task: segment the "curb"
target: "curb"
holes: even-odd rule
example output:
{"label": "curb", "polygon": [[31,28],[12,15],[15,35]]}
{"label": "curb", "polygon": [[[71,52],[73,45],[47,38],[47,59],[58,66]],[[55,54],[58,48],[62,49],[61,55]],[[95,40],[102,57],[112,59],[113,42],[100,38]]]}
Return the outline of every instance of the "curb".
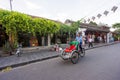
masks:
{"label": "curb", "polygon": [[[25,62],[14,64],[8,66],[0,67],[0,71],[8,67],[12,67],[13,68],[17,67],[22,66],[33,63],[46,60],[54,58],[59,57],[59,55],[54,55],[56,56],[45,57],[45,58],[33,60]],[[120,42],[113,42],[115,43],[103,44],[105,45],[96,46],[92,48],[88,48],[84,50],[88,50],[101,47],[106,46],[112,45],[115,44],[120,43]]]}
{"label": "curb", "polygon": [[88,48],[84,50],[88,50],[101,47],[106,46],[112,45],[115,44],[120,43],[120,42],[115,42],[107,44],[106,44],[93,47],[94,48]]}
{"label": "curb", "polygon": [[54,55],[56,56],[52,56],[40,59],[33,60],[25,62],[14,64],[8,66],[0,67],[0,71],[8,67],[12,67],[13,68],[17,67],[22,66],[33,63],[46,60],[58,57],[60,55]]}

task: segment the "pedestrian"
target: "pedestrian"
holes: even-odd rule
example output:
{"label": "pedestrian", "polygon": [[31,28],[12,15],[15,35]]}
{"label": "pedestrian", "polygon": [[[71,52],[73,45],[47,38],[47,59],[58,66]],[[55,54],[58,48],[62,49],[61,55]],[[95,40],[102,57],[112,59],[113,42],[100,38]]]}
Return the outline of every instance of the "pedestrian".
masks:
{"label": "pedestrian", "polygon": [[103,40],[101,35],[99,38],[100,43],[102,43]]}
{"label": "pedestrian", "polygon": [[54,46],[54,50],[57,51],[58,51],[59,45],[56,43]]}
{"label": "pedestrian", "polygon": [[88,46],[89,48],[94,46],[93,45],[92,41],[93,43],[91,35],[88,40]]}

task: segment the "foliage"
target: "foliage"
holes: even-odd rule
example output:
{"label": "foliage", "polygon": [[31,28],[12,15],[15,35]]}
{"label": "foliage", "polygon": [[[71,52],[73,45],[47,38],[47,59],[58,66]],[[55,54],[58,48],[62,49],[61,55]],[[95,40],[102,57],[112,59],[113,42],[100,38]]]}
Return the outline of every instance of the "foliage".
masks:
{"label": "foliage", "polygon": [[76,29],[77,31],[80,26],[80,23],[82,22],[78,21],[73,23],[72,23],[71,27],[72,25],[72,33],[76,33]]}
{"label": "foliage", "polygon": [[4,16],[5,18],[5,16],[10,14],[10,12],[9,11],[0,9],[0,20],[1,22]]}
{"label": "foliage", "polygon": [[6,33],[8,33],[8,34],[12,32],[13,33],[12,31],[16,32],[15,33],[20,31],[25,32],[29,32],[34,34],[35,33],[34,28],[32,22],[32,18],[29,16],[25,14],[23,14],[16,12],[11,12],[10,15],[7,16],[3,18],[3,24],[6,28]]}
{"label": "foliage", "polygon": [[70,26],[63,24],[60,25],[60,32],[66,33],[69,32],[73,34],[76,33],[76,32],[80,26],[81,20],[76,21],[78,22],[73,22]]}
{"label": "foliage", "polygon": [[22,13],[16,12],[15,11],[11,12],[3,10],[0,10],[0,19],[2,20],[2,24],[6,29],[6,33],[8,34],[14,31],[15,31],[15,33],[20,31],[27,32],[34,34],[36,32],[43,33],[41,34],[56,33],[58,30],[59,32],[60,27],[59,23],[57,23],[53,21],[41,18],[34,18],[34,19],[27,15]]}
{"label": "foliage", "polygon": [[12,46],[12,50],[16,49],[18,45],[18,41],[16,41],[10,46]]}
{"label": "foliage", "polygon": [[116,23],[111,26],[116,29],[116,32],[120,32],[120,23]]}
{"label": "foliage", "polygon": [[12,42],[14,48],[15,43],[17,43],[18,39],[17,41],[17,36],[19,32],[25,33],[29,33],[35,35],[37,33],[39,33],[41,35],[45,35],[58,32],[60,28],[60,24],[56,22],[46,19],[42,18],[32,18],[32,17],[25,14],[13,11],[10,11],[12,12],[5,10],[1,10],[0,8],[0,23],[2,23],[2,25],[5,29],[8,36],[9,34],[9,38],[12,40],[9,42]]}
{"label": "foliage", "polygon": [[34,32],[40,33],[38,34],[44,35],[54,33],[56,33],[60,28],[59,24],[54,22],[54,21],[49,20],[41,18],[34,18],[31,22],[31,24],[34,29],[33,28]]}
{"label": "foliage", "polygon": [[116,40],[118,40],[119,37],[120,39],[120,35],[115,35],[114,38]]}
{"label": "foliage", "polygon": [[117,29],[114,31],[117,33],[115,37],[115,39],[119,39],[118,38],[120,39],[120,23],[116,23],[112,25],[112,29],[113,28]]}
{"label": "foliage", "polygon": [[47,33],[55,33],[59,31],[60,29],[60,24],[58,23],[52,22],[54,21],[47,20],[47,21],[49,25],[48,24],[49,30],[48,28],[49,32]]}
{"label": "foliage", "polygon": [[90,21],[90,23],[89,24],[97,26],[97,23],[96,22]]}
{"label": "foliage", "polygon": [[3,24],[3,18],[10,14],[10,12],[6,10],[0,9],[0,24],[2,24],[2,26],[3,26],[2,22]]}
{"label": "foliage", "polygon": [[63,24],[50,20],[42,18],[32,18],[32,17],[25,14],[13,11],[9,12],[11,11],[4,10],[0,10],[0,21],[5,29],[6,29],[6,33],[9,35],[9,39],[10,37],[13,45],[13,48],[16,44],[18,40],[17,39],[19,32],[24,33],[28,33],[34,35],[37,33],[39,33],[41,35],[46,35],[55,33],[59,32],[60,33],[68,33],[72,34],[76,33],[76,31],[80,26],[80,22],[81,24],[82,19],[77,21],[78,22],[71,23],[73,24],[69,26],[64,24]]}
{"label": "foliage", "polygon": [[69,27],[72,27],[64,24],[61,24],[60,27],[60,32],[65,33],[72,31],[71,30],[71,28]]}

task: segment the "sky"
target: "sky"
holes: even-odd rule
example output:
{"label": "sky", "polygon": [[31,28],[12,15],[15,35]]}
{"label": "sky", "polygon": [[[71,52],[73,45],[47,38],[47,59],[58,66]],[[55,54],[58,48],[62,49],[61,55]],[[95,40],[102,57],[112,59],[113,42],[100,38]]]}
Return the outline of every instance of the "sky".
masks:
{"label": "sky", "polygon": [[[31,15],[42,17],[54,20],[57,20],[63,22],[67,19],[69,19],[74,21],[81,20],[79,19],[84,18],[86,20],[91,19],[93,15],[94,17],[95,15],[96,19],[94,21],[99,24],[100,23],[108,24],[110,26],[115,23],[116,23],[120,22],[120,1],[118,0],[12,0],[12,10]],[[0,8],[10,10],[10,0],[0,0]],[[114,6],[118,6],[118,8],[115,13],[111,11],[111,8]],[[106,10],[110,11],[109,12],[109,14],[107,16],[103,15],[103,12]],[[97,18],[97,14],[100,14],[98,13],[102,14],[101,18],[99,19]]]}

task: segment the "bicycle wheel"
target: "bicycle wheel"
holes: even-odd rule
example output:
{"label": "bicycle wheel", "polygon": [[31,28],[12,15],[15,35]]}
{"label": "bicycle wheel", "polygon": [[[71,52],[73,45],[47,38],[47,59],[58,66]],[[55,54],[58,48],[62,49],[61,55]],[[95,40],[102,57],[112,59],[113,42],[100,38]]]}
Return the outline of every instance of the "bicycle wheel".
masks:
{"label": "bicycle wheel", "polygon": [[18,50],[16,52],[17,57],[20,57],[21,56],[21,52],[22,51]]}
{"label": "bicycle wheel", "polygon": [[83,57],[85,56],[85,50],[86,49],[82,48],[82,52],[80,52],[80,56]]}
{"label": "bicycle wheel", "polygon": [[21,52],[19,52],[17,56],[20,57],[21,56]]}
{"label": "bicycle wheel", "polygon": [[72,54],[71,58],[71,62],[74,64],[76,64],[77,63],[79,59],[79,55],[78,52],[74,51]]}

